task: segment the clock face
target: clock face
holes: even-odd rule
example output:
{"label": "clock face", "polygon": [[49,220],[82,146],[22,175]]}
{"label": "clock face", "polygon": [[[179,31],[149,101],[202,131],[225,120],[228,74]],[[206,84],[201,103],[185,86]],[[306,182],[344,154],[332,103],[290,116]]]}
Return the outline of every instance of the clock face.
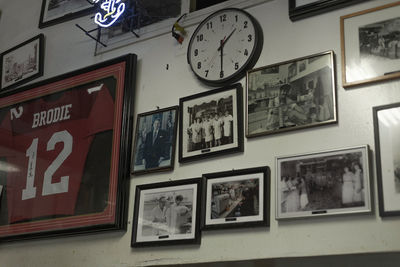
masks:
{"label": "clock face", "polygon": [[197,28],[193,34],[190,41],[187,54],[188,61],[194,74],[202,81],[210,85],[225,85],[236,81],[243,77],[248,69],[253,67],[257,60],[261,52],[263,43],[263,37],[261,29],[258,23],[251,15],[244,11],[239,9],[230,8],[220,10],[212,14],[203,21]]}

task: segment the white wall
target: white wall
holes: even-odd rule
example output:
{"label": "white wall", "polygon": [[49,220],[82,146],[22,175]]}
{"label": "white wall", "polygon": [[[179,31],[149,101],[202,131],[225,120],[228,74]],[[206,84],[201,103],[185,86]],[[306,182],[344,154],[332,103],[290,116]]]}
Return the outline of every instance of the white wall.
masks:
{"label": "white wall", "polygon": [[[275,185],[275,156],[338,148],[366,144],[374,151],[374,135],[372,119],[372,106],[400,101],[400,81],[384,82],[349,90],[342,89],[341,74],[339,16],[396,1],[392,0],[376,0],[332,12],[293,23],[288,19],[288,0],[276,0],[246,10],[257,18],[264,30],[264,48],[256,67],[267,65],[328,50],[334,50],[336,57],[337,76],[338,124],[245,140],[245,152],[184,164],[177,163],[173,172],[132,177],[129,202],[128,229],[126,233],[111,233],[0,244],[0,266],[135,266],[265,258],[400,251],[400,218],[381,219],[377,213],[376,171],[373,157],[373,191],[375,212],[371,215],[363,215],[317,218],[279,222],[274,219],[275,209],[274,189],[271,197],[271,228],[211,231],[203,232],[201,245],[142,248],[132,249],[130,245],[135,186],[141,184],[196,177],[200,177],[202,173],[268,165],[271,169],[273,189]],[[75,27],[75,22],[90,28],[87,17],[39,30],[37,26],[40,12],[41,0],[0,0],[2,15],[0,22],[0,52],[5,50],[42,32],[46,38],[44,79],[128,53],[136,53],[139,60],[136,85],[135,114],[178,104],[181,97],[209,90],[194,78],[186,61],[186,51],[188,40],[181,46],[168,34],[94,57],[94,43]],[[189,27],[189,34],[193,33],[194,27]],[[244,78],[241,85],[246,86]],[[166,70],[166,63],[171,67]]]}

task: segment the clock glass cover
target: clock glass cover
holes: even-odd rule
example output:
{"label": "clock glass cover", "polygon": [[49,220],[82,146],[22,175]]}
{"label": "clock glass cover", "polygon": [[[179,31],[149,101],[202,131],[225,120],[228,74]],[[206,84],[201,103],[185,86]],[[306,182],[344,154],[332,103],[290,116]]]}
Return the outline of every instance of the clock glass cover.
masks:
{"label": "clock glass cover", "polygon": [[201,22],[192,35],[188,48],[187,57],[189,65],[196,76],[203,82],[210,85],[225,85],[236,81],[245,76],[246,71],[254,66],[260,55],[263,44],[263,36],[261,28],[256,20],[248,13],[240,9],[230,8],[220,10],[212,14]]}

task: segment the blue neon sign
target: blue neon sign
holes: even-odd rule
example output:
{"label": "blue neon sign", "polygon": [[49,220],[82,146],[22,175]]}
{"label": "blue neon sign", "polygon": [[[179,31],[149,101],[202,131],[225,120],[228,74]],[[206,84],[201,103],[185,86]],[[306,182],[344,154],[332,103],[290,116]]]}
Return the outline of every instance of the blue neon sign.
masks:
{"label": "blue neon sign", "polygon": [[[103,0],[103,1],[100,6],[100,8],[105,12],[97,12],[95,15],[94,22],[97,24],[102,27],[109,27],[115,23],[124,12],[125,10],[125,3],[124,3],[120,0]],[[94,0],[93,3],[97,3],[101,0]]]}

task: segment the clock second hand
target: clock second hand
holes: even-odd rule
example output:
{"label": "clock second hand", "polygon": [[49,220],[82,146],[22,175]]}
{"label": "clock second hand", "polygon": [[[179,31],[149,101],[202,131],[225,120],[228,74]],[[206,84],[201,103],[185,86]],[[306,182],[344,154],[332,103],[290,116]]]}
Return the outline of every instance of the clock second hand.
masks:
{"label": "clock second hand", "polygon": [[223,40],[220,40],[220,45],[216,51],[214,53],[210,61],[209,62],[208,66],[211,66],[213,63],[218,54],[219,54],[221,53],[217,53],[221,50],[221,45],[226,37],[226,35]]}

